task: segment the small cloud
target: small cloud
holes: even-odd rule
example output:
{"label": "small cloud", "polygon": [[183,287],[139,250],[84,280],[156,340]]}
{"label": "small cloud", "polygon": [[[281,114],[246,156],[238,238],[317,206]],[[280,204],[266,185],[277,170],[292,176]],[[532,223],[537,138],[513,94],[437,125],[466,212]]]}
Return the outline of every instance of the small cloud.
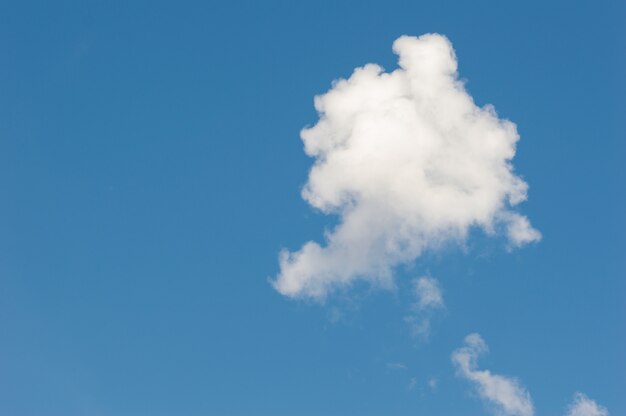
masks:
{"label": "small cloud", "polygon": [[387,363],[386,367],[387,367],[388,370],[406,370],[407,368],[407,366],[403,363]]}
{"label": "small cloud", "polygon": [[527,217],[514,213],[509,213],[506,217],[508,218],[507,231],[507,235],[512,246],[517,247],[521,246],[530,242],[540,241],[542,237],[540,232],[532,227]]}
{"label": "small cloud", "polygon": [[438,384],[438,379],[434,377],[431,377],[428,381],[428,385],[432,392],[435,392],[437,388]]}
{"label": "small cloud", "polygon": [[427,340],[430,335],[431,324],[429,317],[413,315],[405,316],[404,320],[409,326],[412,336],[419,338],[423,340]]}
{"label": "small cloud", "polygon": [[590,399],[582,393],[578,392],[574,396],[574,400],[570,405],[568,409],[567,416],[608,416],[609,414],[607,409],[599,405],[594,401]]}
{"label": "small cloud", "polygon": [[534,412],[533,404],[529,393],[516,379],[494,374],[487,370],[478,370],[476,361],[481,354],[488,352],[488,346],[478,333],[468,335],[465,339],[465,345],[452,353],[452,360],[456,367],[458,375],[472,382],[479,396],[490,404],[494,406],[497,414],[507,416],[532,416]]}
{"label": "small cloud", "polygon": [[415,307],[420,311],[427,310],[442,308],[444,305],[442,293],[438,281],[434,278],[425,276],[415,280],[413,283],[416,300]]}
{"label": "small cloud", "polygon": [[417,380],[414,376],[413,378],[411,378],[407,386],[407,390],[410,391],[414,390],[417,384]]}
{"label": "small cloud", "polygon": [[437,280],[431,277],[424,276],[413,280],[413,293],[414,299],[411,307],[412,313],[404,318],[405,322],[410,326],[412,335],[425,339],[430,335],[432,314],[437,310],[445,307],[442,291]]}

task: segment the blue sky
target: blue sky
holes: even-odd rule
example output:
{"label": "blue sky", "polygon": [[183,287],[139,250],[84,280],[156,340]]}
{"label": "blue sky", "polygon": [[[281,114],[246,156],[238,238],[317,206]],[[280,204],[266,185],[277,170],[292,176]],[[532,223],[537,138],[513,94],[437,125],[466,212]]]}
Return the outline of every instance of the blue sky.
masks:
{"label": "blue sky", "polygon": [[[83,2],[1,2],[0,7],[0,324],[0,415],[25,415],[376,415],[475,416],[498,412],[453,362],[452,354],[463,350],[465,336],[478,332],[490,350],[478,359],[478,368],[516,380],[531,395],[535,415],[565,415],[575,393],[580,391],[615,415],[626,414],[626,341],[625,184],[626,10],[619,2],[376,2]],[[391,45],[400,35],[444,34],[455,48],[460,78],[478,106],[494,104],[499,117],[514,121],[521,138],[513,162],[515,173],[529,184],[528,199],[517,207],[542,234],[542,240],[512,249],[506,235],[470,227],[468,237],[392,265],[394,288],[386,289],[359,277],[341,290],[330,289],[324,301],[283,296],[271,285],[280,273],[279,250],[297,251],[309,239],[324,245],[324,230],[333,230],[342,217],[320,213],[299,195],[314,160],[305,154],[299,130],[319,122],[312,98],[330,90],[333,80],[350,77],[353,69],[374,62],[391,72],[399,66]],[[436,280],[446,306],[415,312],[414,283],[423,275]],[[429,336],[415,335],[405,317],[428,312]]]}

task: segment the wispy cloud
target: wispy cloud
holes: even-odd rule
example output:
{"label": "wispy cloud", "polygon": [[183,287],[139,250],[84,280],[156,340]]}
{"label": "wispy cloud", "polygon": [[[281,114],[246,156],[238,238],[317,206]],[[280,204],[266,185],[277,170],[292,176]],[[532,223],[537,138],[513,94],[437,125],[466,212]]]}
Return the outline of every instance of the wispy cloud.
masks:
{"label": "wispy cloud", "polygon": [[393,363],[387,363],[386,367],[387,367],[388,370],[406,370],[407,368],[407,366],[403,363],[395,362],[391,362]]}
{"label": "wispy cloud", "polygon": [[415,388],[417,384],[417,378],[413,377],[412,377],[407,385],[407,390],[411,391],[411,390],[415,389]]}
{"label": "wispy cloud", "polygon": [[438,383],[438,379],[434,377],[431,377],[428,381],[428,385],[432,392],[435,392],[437,389]]}
{"label": "wispy cloud", "polygon": [[532,400],[528,392],[516,379],[491,373],[489,370],[478,370],[477,365],[477,360],[480,355],[488,351],[487,345],[478,333],[468,335],[465,339],[465,345],[452,353],[452,360],[456,367],[458,375],[472,382],[479,396],[494,407],[498,414],[509,416],[532,416],[534,412]]}
{"label": "wispy cloud", "polygon": [[574,399],[568,409],[567,416],[608,416],[609,414],[607,409],[599,405],[594,401],[590,399],[585,395],[579,392],[574,395]]}
{"label": "wispy cloud", "polygon": [[387,287],[393,286],[392,270],[396,265],[411,262],[426,249],[437,249],[449,241],[463,242],[471,227],[479,227],[491,235],[502,230],[513,247],[540,239],[540,233],[531,226],[527,218],[514,211],[513,207],[526,199],[528,185],[514,173],[511,161],[515,154],[518,135],[514,123],[498,117],[492,106],[478,107],[457,77],[457,61],[452,46],[446,37],[434,33],[417,37],[402,36],[394,42],[393,49],[399,56],[399,69],[387,74],[378,65],[370,64],[357,68],[349,79],[337,81],[327,93],[314,99],[320,119],[317,124],[300,132],[307,154],[316,159],[302,194],[309,204],[325,213],[340,216],[339,225],[326,234],[324,245],[309,240],[298,252],[283,251],[280,255],[280,272],[272,283],[280,293],[293,297],[301,296],[322,299],[333,288],[348,285],[356,279]]}
{"label": "wispy cloud", "polygon": [[437,280],[431,277],[425,276],[413,280],[413,290],[414,300],[411,306],[411,314],[405,317],[405,321],[410,325],[413,335],[425,338],[429,336],[430,332],[432,315],[436,310],[444,308],[444,303],[442,291]]}
{"label": "wispy cloud", "polygon": [[425,276],[414,280],[414,291],[416,299],[415,308],[422,311],[427,310],[442,308],[444,304],[442,292],[439,284],[437,280],[431,277]]}

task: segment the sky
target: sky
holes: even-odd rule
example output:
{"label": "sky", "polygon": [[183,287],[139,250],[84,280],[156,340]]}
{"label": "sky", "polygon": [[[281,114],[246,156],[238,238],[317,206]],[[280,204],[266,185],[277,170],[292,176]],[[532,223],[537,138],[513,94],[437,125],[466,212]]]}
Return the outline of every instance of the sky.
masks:
{"label": "sky", "polygon": [[619,2],[501,1],[133,2],[78,1],[0,3],[0,416],[199,416],[203,415],[404,416],[615,416],[626,414],[626,185],[626,26],[626,5]]}

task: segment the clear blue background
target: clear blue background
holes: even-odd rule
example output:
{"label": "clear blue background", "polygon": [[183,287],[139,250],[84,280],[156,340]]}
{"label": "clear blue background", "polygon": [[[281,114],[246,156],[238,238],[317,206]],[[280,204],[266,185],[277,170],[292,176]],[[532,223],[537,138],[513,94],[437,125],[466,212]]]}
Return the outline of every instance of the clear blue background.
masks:
{"label": "clear blue background", "polygon": [[[575,390],[583,391],[617,416],[626,414],[626,243],[625,150],[626,126],[626,7],[624,2],[512,1],[432,1],[210,2],[0,1],[0,415],[137,415],[379,415],[474,416],[487,412],[465,382],[455,378],[449,355],[468,333],[478,331],[492,348],[481,361],[481,367],[519,378],[532,394],[538,415],[562,415]],[[373,61],[392,71],[397,65],[390,44],[401,34],[445,33],[454,44],[468,89],[480,105],[493,102],[499,114],[516,122],[522,137],[514,164],[530,185],[529,201],[521,207],[545,237],[541,243],[507,254],[504,241],[474,233],[465,250],[453,247],[397,271],[398,291],[382,292],[363,287],[334,297],[325,305],[291,301],[274,292],[267,280],[278,272],[277,253],[282,247],[297,249],[307,239],[321,240],[323,229],[337,221],[315,213],[298,196],[312,161],[303,154],[298,130],[317,121],[312,97],[329,89],[332,79],[349,76],[353,68]],[[435,320],[429,343],[414,340],[402,319],[408,311],[407,280],[426,273],[441,280],[448,309]],[[440,380],[434,393],[425,384],[430,376]],[[389,363],[403,363],[407,369],[395,369]]]}

